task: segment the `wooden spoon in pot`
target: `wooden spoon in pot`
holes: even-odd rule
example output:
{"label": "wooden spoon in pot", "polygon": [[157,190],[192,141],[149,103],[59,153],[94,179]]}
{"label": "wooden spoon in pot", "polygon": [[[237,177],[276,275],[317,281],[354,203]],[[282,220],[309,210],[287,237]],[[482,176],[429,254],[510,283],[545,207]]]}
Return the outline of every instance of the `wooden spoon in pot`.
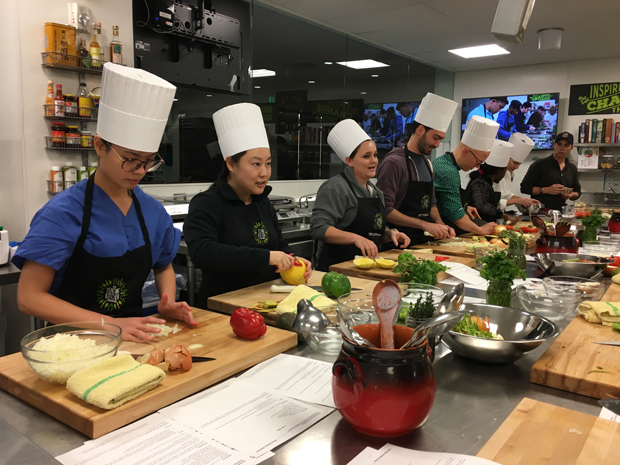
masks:
{"label": "wooden spoon in pot", "polygon": [[372,298],[374,308],[379,320],[379,324],[381,343],[380,347],[384,349],[394,349],[394,322],[400,309],[401,297],[401,291],[398,285],[394,281],[388,280],[382,280],[374,288]]}

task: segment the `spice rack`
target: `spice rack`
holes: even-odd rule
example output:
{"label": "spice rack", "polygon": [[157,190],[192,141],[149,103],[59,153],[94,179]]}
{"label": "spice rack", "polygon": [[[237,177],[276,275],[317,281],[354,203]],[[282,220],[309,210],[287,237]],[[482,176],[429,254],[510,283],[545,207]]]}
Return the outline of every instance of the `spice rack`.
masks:
{"label": "spice rack", "polygon": [[46,150],[80,151],[84,151],[91,152],[95,150],[93,146],[93,137],[91,136],[86,137],[81,135],[80,139],[76,137],[77,141],[72,140],[73,138],[69,137],[45,136],[46,146]]}
{"label": "spice rack", "polygon": [[45,68],[72,71],[83,73],[101,75],[103,71],[103,65],[107,62],[103,60],[98,60],[99,64],[95,66],[84,66],[83,57],[74,55],[70,55],[59,52],[42,52],[42,66]]}
{"label": "spice rack", "polygon": [[[65,110],[64,116],[54,116],[55,108],[55,104],[44,104],[44,117],[49,120],[55,120],[59,121],[64,120],[83,121],[88,122],[93,121],[97,121],[98,109],[90,107],[75,107],[75,115],[71,114],[69,116]],[[92,116],[79,116],[81,115],[85,115],[89,114]]]}
{"label": "spice rack", "polygon": [[48,180],[47,183],[48,189],[48,193],[54,195],[62,191],[67,189],[73,185],[77,183],[77,181],[54,181]]}

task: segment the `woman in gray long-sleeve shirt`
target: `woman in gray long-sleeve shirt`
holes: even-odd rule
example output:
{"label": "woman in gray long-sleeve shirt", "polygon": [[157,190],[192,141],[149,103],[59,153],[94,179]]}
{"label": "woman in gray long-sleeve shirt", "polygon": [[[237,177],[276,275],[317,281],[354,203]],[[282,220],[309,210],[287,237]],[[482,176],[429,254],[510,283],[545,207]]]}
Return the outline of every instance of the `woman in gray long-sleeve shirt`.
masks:
{"label": "woman in gray long-sleeve shirt", "polygon": [[395,229],[387,229],[385,223],[386,214],[383,195],[370,180],[375,176],[378,162],[375,144],[354,120],[344,120],[334,127],[328,137],[328,143],[343,162],[347,164],[342,174],[332,177],[319,188],[311,219],[311,233],[314,240],[318,241],[316,269],[327,272],[331,265],[353,259],[357,253],[374,259],[378,254],[380,243],[391,241],[404,248],[409,244],[409,238]]}

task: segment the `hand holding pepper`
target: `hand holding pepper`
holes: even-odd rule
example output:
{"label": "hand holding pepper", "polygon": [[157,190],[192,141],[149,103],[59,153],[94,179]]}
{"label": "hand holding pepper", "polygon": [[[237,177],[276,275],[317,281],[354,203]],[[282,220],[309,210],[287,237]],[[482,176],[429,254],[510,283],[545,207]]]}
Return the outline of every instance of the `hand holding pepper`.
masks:
{"label": "hand holding pepper", "polygon": [[230,324],[235,334],[242,338],[253,340],[263,336],[266,332],[266,326],[263,317],[259,314],[246,308],[238,308],[233,313],[230,320]]}

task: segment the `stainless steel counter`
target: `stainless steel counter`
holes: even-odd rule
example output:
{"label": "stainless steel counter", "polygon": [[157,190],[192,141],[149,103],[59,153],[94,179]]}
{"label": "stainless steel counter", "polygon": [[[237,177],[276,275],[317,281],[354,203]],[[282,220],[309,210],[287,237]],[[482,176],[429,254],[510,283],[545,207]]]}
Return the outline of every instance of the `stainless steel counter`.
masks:
{"label": "stainless steel counter", "polygon": [[[422,427],[407,436],[389,439],[369,437],[358,433],[335,411],[315,425],[276,450],[276,456],[262,463],[269,465],[346,464],[367,446],[379,448],[387,442],[413,449],[454,452],[475,455],[522,399],[526,397],[597,416],[601,409],[594,399],[533,384],[529,380],[530,368],[552,342],[548,341],[540,347],[515,363],[504,365],[491,365],[481,364],[461,358],[442,346],[438,347],[434,368],[437,387],[437,396],[430,417]],[[32,464],[43,465],[57,463],[53,457],[80,446],[88,438],[35,408],[1,390],[0,392],[0,464]],[[331,362],[337,357],[319,355],[304,344],[286,353]],[[483,298],[484,292],[467,290],[467,295]],[[532,275],[532,268],[528,268],[528,275]]]}

